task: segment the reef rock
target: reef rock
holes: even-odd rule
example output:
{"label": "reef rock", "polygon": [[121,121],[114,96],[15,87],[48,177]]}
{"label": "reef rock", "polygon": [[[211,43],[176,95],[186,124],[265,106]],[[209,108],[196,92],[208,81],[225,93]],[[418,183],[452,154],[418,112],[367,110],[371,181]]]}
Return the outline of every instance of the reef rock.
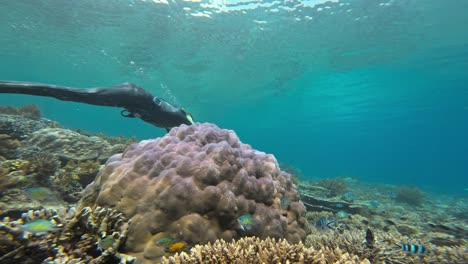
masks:
{"label": "reef rock", "polygon": [[0,114],[0,134],[5,134],[11,136],[12,138],[22,140],[26,138],[35,131],[46,128],[53,127],[59,127],[58,123],[43,118],[39,119],[31,119],[20,115],[16,115]]}
{"label": "reef rock", "polygon": [[87,136],[71,130],[60,128],[45,128],[34,132],[25,141],[25,145],[40,149],[41,151],[45,151],[67,161],[70,160],[80,161],[87,160],[107,160],[111,155],[116,153],[116,149],[105,140],[97,136]]}
{"label": "reef rock", "polygon": [[[242,143],[233,131],[219,128],[212,124],[197,124],[190,126],[182,126],[172,129],[166,136],[152,140],[147,140],[131,145],[121,154],[112,156],[94,181],[85,190],[79,207],[103,207],[112,208],[121,212],[128,218],[132,220],[124,248],[125,252],[137,256],[140,261],[154,261],[161,258],[168,249],[161,241],[185,242],[188,246],[213,242],[217,239],[229,240],[245,236],[284,238],[293,243],[297,243],[305,238],[305,207],[300,201],[290,174],[281,171],[274,156],[255,150],[249,145]],[[241,226],[238,218],[244,215],[251,216],[252,221],[248,227]]]}

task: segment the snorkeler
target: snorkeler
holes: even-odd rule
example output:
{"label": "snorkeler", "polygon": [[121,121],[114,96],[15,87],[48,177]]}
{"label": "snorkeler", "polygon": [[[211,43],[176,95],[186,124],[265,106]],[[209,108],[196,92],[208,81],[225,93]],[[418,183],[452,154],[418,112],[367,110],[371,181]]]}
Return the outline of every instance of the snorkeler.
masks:
{"label": "snorkeler", "polygon": [[119,85],[107,87],[85,88],[74,88],[52,85],[37,83],[22,82],[0,81],[0,93],[7,93],[24,94],[51,97],[61,100],[77,102],[103,106],[122,107],[121,116],[131,118],[139,118],[158,127],[166,128],[167,131],[174,127],[184,124],[189,125],[194,123],[191,115],[182,108],[179,108],[158,97],[154,96],[144,89],[132,83],[124,83]]}

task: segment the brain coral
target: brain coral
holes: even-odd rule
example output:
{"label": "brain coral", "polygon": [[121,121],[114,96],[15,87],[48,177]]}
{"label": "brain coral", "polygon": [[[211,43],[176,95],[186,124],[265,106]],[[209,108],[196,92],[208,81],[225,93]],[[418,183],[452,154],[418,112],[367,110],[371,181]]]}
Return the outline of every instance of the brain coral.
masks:
{"label": "brain coral", "polygon": [[[147,140],[131,145],[121,154],[112,156],[94,181],[85,189],[80,206],[92,206],[109,207],[120,211],[132,220],[124,250],[142,260],[153,261],[160,258],[167,250],[167,246],[159,241],[181,241],[190,246],[214,241],[218,239],[230,240],[244,236],[283,238],[295,244],[305,238],[305,207],[301,202],[290,175],[281,171],[274,156],[255,150],[249,145],[242,143],[233,131],[219,128],[212,124],[196,124],[191,126],[183,126],[172,129],[166,136],[152,140]],[[242,228],[237,218],[246,214],[251,215],[253,222],[251,228]],[[284,201],[288,201],[286,207]]]}

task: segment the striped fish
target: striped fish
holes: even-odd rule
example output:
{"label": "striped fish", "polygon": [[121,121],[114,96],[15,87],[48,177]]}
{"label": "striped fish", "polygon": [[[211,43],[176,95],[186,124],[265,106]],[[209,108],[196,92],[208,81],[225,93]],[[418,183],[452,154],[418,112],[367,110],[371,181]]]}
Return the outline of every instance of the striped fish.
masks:
{"label": "striped fish", "polygon": [[425,254],[429,253],[429,250],[423,246],[422,245],[406,244],[397,244],[398,248],[399,247],[405,252],[416,254]]}
{"label": "striped fish", "polygon": [[328,229],[333,229],[335,228],[336,220],[328,220],[327,217],[321,217],[315,224],[317,228],[321,229],[325,229],[330,228]]}

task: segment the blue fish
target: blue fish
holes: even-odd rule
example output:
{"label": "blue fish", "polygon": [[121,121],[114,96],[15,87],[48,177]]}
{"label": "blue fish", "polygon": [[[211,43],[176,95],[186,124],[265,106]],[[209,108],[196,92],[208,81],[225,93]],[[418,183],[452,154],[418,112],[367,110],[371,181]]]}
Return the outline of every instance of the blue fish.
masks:
{"label": "blue fish", "polygon": [[281,207],[284,209],[288,209],[290,205],[290,202],[288,198],[284,197],[283,196],[280,200]]}
{"label": "blue fish", "polygon": [[329,228],[330,229],[334,229],[335,227],[336,220],[328,220],[327,217],[322,217],[315,223],[316,227],[321,229],[325,229]]}
{"label": "blue fish", "polygon": [[244,231],[247,230],[251,230],[253,224],[253,220],[251,215],[250,214],[246,214],[241,216],[238,218],[238,223],[240,224],[240,228]]}
{"label": "blue fish", "polygon": [[405,252],[416,254],[425,254],[429,253],[429,250],[423,246],[422,245],[404,244],[395,244],[399,247]]}
{"label": "blue fish", "polygon": [[374,209],[378,207],[379,207],[380,203],[378,200],[372,200],[369,205],[369,208]]}

